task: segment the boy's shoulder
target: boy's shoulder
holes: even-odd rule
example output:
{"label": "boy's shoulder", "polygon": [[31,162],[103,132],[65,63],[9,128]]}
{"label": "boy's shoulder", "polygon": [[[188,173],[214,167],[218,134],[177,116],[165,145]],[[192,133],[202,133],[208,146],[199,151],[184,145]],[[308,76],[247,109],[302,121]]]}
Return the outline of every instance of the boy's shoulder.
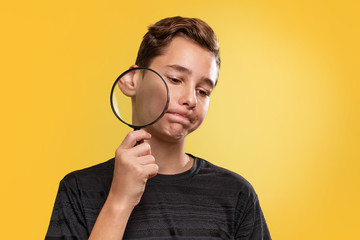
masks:
{"label": "boy's shoulder", "polygon": [[204,159],[199,158],[201,162],[201,166],[197,177],[202,179],[202,177],[208,181],[208,185],[217,188],[223,188],[224,190],[228,189],[235,190],[239,191],[248,195],[253,195],[256,197],[255,191],[251,183],[242,176],[241,175],[230,170],[216,165]]}
{"label": "boy's shoulder", "polygon": [[109,160],[89,167],[71,172],[66,175],[61,181],[64,184],[75,187],[80,187],[91,188],[91,187],[99,184],[102,185],[102,184],[109,185],[111,182],[113,176],[114,162],[114,158]]}
{"label": "boy's shoulder", "polygon": [[[192,181],[195,185],[199,185],[208,188],[237,191],[251,195],[256,196],[253,186],[243,177],[237,173],[222,167],[216,165],[202,158],[190,155],[195,159],[196,169],[192,170]],[[103,186],[108,188],[111,184],[114,168],[114,158],[113,158],[105,162],[82,169],[71,172],[65,176],[62,180],[63,183],[73,186],[73,187],[90,189],[96,186]]]}

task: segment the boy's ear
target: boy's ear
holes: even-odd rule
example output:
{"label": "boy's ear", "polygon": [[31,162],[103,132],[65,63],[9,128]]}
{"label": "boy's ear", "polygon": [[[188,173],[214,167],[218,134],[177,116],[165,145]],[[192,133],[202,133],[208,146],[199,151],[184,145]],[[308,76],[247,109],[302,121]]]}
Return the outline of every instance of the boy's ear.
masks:
{"label": "boy's ear", "polygon": [[[129,97],[134,97],[136,94],[136,82],[134,76],[136,71],[130,71],[121,78],[119,79],[118,84],[118,85],[120,89],[123,93],[124,94]],[[132,65],[129,69],[131,69],[138,66],[135,65]]]}

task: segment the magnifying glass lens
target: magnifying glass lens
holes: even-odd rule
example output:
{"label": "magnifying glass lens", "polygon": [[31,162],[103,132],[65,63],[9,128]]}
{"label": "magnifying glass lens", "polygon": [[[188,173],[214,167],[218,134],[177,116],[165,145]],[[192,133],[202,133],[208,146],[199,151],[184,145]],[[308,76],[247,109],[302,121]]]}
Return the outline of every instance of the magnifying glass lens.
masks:
{"label": "magnifying glass lens", "polygon": [[111,93],[111,105],[114,113],[120,121],[135,129],[139,129],[155,122],[163,115],[167,107],[169,99],[168,90],[166,83],[158,73],[151,69],[145,68],[133,68],[121,74],[114,84]]}

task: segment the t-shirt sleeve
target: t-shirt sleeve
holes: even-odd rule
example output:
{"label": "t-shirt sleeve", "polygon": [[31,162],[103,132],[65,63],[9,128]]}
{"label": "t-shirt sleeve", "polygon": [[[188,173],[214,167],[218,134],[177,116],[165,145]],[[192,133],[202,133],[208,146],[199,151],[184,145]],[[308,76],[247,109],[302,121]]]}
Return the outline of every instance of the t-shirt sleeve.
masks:
{"label": "t-shirt sleeve", "polygon": [[235,239],[242,240],[267,240],[271,239],[271,237],[262,211],[260,205],[257,195],[253,193],[247,201],[242,204],[238,204],[238,211],[242,212],[238,219],[236,231]]}
{"label": "t-shirt sleeve", "polygon": [[46,235],[45,240],[67,240],[84,239],[88,239],[89,235],[83,211],[81,202],[80,193],[77,187],[76,178],[68,175],[61,181],[56,198],[50,222],[48,230]]}

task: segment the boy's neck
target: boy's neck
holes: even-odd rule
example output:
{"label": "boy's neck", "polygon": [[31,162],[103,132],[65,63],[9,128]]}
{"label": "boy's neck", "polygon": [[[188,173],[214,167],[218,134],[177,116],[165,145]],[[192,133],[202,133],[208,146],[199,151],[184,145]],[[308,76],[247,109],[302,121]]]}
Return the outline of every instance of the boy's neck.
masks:
{"label": "boy's neck", "polygon": [[164,174],[171,175],[181,173],[186,171],[190,169],[193,165],[193,158],[184,153],[185,138],[179,141],[175,142],[167,142],[153,136],[148,142],[151,146],[151,154],[155,157],[155,161],[159,168],[159,174]]}

